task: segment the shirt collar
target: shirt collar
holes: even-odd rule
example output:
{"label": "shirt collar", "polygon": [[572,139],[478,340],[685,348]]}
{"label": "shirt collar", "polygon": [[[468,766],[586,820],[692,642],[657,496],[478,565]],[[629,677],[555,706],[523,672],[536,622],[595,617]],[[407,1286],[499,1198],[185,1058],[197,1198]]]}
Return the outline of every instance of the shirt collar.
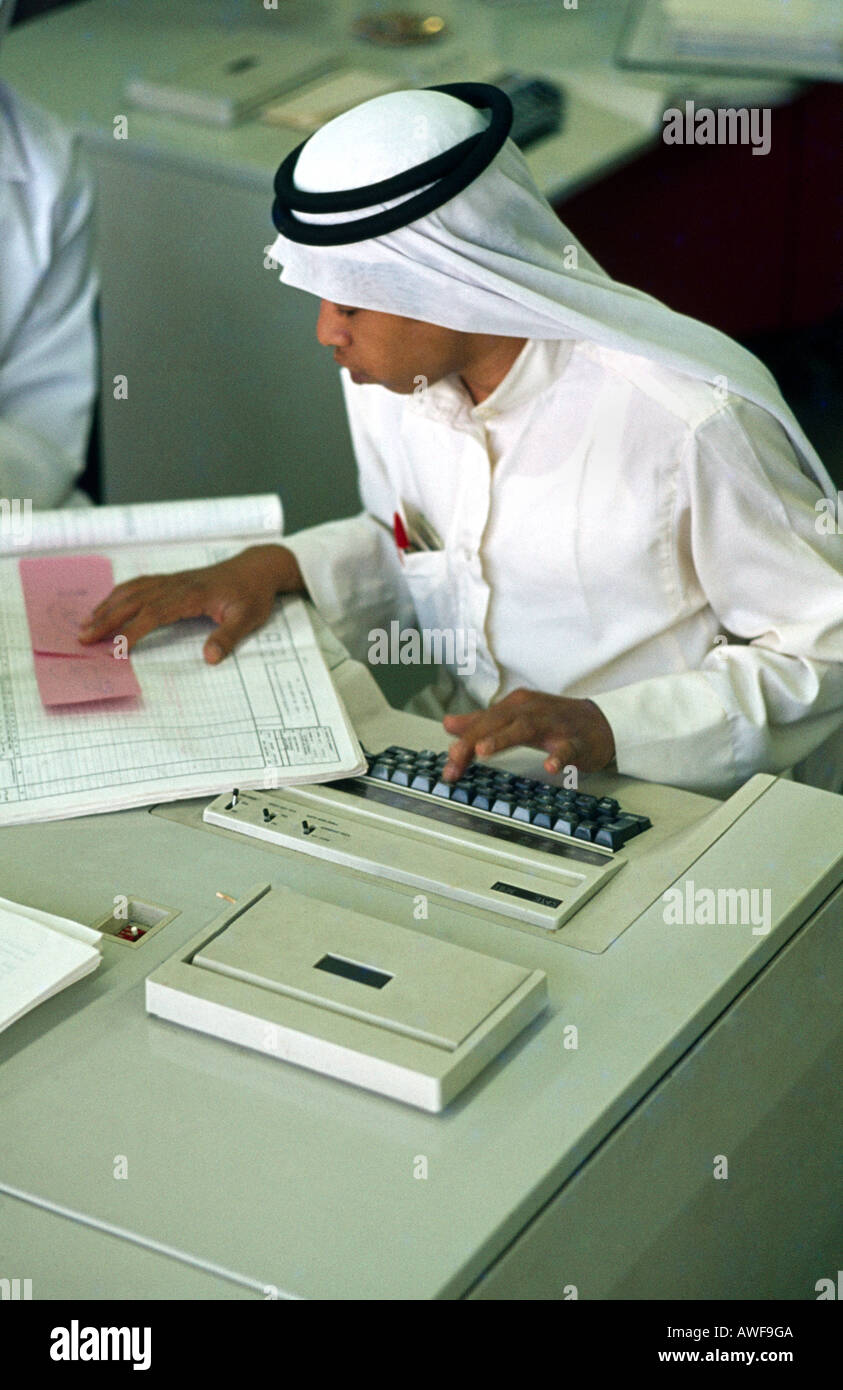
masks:
{"label": "shirt collar", "polygon": [[491,394],[475,406],[458,374],[450,375],[433,384],[415,398],[415,406],[423,413],[456,427],[474,427],[518,407],[550,386],[563,372],[573,348],[573,339],[528,339],[506,375]]}

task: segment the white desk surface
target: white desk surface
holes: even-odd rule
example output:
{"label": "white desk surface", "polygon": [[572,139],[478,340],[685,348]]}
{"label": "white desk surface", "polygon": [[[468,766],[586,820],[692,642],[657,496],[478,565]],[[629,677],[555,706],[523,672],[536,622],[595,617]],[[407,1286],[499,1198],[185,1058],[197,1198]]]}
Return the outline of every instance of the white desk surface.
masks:
{"label": "white desk surface", "polygon": [[[779,780],[752,810],[752,836],[723,834],[692,866],[697,888],[742,883],[751,867],[772,889],[775,925],[768,936],[717,925],[668,926],[659,899],[602,956],[539,939],[476,910],[432,898],[430,921],[414,920],[414,891],[296,855],[281,855],[259,842],[140,810],[6,829],[0,837],[0,872],[7,896],[85,922],[95,922],[119,892],[180,910],[176,918],[136,951],[106,940],[101,968],[22,1018],[0,1038],[0,1192],[15,1188],[53,1212],[63,1207],[158,1250],[165,1246],[214,1278],[224,1269],[239,1291],[273,1287],[281,1297],[393,1299],[460,1296],[790,938],[796,909],[813,911],[839,882],[836,847],[843,842],[843,801]],[[549,1006],[442,1115],[432,1115],[148,1016],[144,1005],[144,978],[219,913],[218,889],[238,900],[267,880],[548,973]],[[389,711],[382,718],[385,737],[415,736],[427,722]],[[799,854],[780,853],[781,826],[799,826]],[[770,1058],[776,1085],[787,1082],[785,1057]],[[128,1180],[112,1175],[116,1155],[128,1158]],[[565,1030],[575,1022],[580,1046],[570,1051]],[[428,1161],[427,1179],[413,1177],[420,1155]],[[159,1270],[163,1288],[173,1277],[170,1260]],[[431,723],[424,734],[441,742],[441,728]],[[736,1114],[737,1130],[752,1119]]]}
{"label": "white desk surface", "polygon": [[[567,95],[563,130],[528,149],[527,157],[538,186],[552,202],[576,191],[659,141],[664,109],[678,100],[770,105],[789,99],[795,84],[723,76],[628,73],[614,66],[613,57],[626,10],[621,0],[585,0],[575,11],[545,3],[495,5],[483,0],[447,0],[432,7],[450,25],[447,36],[424,47],[380,48],[350,34],[353,18],[370,7],[358,0],[326,0],[319,6],[291,0],[268,12],[258,0],[241,9],[250,28],[321,40],[348,63],[405,77],[407,87],[456,80],[486,80],[504,67],[560,81]],[[301,132],[268,127],[253,119],[226,130],[134,109],[123,94],[127,79],[164,63],[195,59],[196,24],[223,27],[233,8],[220,0],[129,0],[86,0],[15,28],[5,39],[0,64],[0,76],[25,95],[46,106],[93,141],[113,142],[113,120],[118,113],[129,117],[129,138],[118,147],[129,155],[185,164],[218,178],[263,187],[284,156],[304,138]]]}

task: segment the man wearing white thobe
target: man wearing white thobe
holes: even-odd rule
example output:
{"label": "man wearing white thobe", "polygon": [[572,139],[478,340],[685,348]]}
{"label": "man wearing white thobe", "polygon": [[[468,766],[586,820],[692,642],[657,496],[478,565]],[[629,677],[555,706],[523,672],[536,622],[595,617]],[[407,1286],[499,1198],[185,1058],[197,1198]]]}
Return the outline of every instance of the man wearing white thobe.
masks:
{"label": "man wearing white thobe", "polygon": [[[277,592],[304,590],[356,656],[364,656],[370,632],[395,620],[470,634],[476,641],[476,670],[447,670],[410,708],[441,718],[454,741],[444,776],[456,780],[469,762],[515,744],[543,748],[549,775],[572,762],[584,773],[616,763],[619,773],[726,796],[757,771],[788,773],[833,789],[843,786],[843,566],[840,539],[820,527],[818,509],[831,481],[764,367],[729,339],[608,278],[539,196],[517,147],[500,142],[500,93],[474,83],[378,98],[329,123],[284,162],[276,178],[276,259],[285,267],[281,279],[321,299],[317,335],[339,364],[365,508],[361,515],[303,531],[281,546],[254,547],[219,567],[121,584],[95,612],[84,641],[120,631],[133,643],[164,622],[205,612],[220,624],[205,644],[205,658],[215,662],[266,618]],[[439,544],[398,554],[392,519],[418,512]],[[489,126],[461,103],[492,109]],[[360,220],[347,215],[369,205],[377,212]]]}
{"label": "man wearing white thobe", "polygon": [[[719,400],[715,387],[586,342],[530,340],[493,394],[475,406],[456,376],[409,397],[342,378],[365,509],[359,517],[313,528],[288,539],[311,598],[354,655],[365,658],[369,632],[397,618],[426,627],[476,633],[476,672],[461,676],[449,673],[410,707],[436,718],[498,702],[520,687],[592,699],[612,726],[620,772],[724,796],[757,770],[782,771],[806,757],[839,727],[843,693],[843,582],[827,537],[816,530],[818,489],[799,471],[784,431],[767,413],[740,399]],[[392,531],[392,515],[403,501],[418,509],[444,540],[444,550],[399,556]]]}

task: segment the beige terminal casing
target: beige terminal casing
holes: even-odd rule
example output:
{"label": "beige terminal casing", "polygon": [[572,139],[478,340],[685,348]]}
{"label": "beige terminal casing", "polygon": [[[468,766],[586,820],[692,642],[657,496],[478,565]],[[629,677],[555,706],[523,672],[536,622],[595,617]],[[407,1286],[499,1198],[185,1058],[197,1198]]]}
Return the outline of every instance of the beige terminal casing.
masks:
{"label": "beige terminal casing", "polygon": [[[624,846],[625,864],[555,930],[431,890],[423,913],[416,887],[206,821],[207,798],[7,829],[0,836],[0,873],[7,898],[89,924],[127,900],[130,924],[170,918],[131,945],[105,933],[101,968],[37,1007],[0,1035],[0,1239],[7,1278],[33,1278],[33,1298],[112,1298],[531,1299],[607,1299],[815,1299],[843,1250],[843,1218],[836,1202],[843,1107],[843,797],[759,773],[725,801],[605,772],[583,778],[583,787],[651,817],[653,827]],[[221,937],[258,907],[268,882],[306,897],[309,925],[326,904],[338,923],[347,912],[547,976],[548,1006],[438,1114],[205,1032],[202,1017],[248,983],[195,963],[196,953],[230,968]],[[386,705],[366,668],[347,659],[313,612],[314,627],[359,737],[368,748],[442,746],[440,726]],[[204,994],[189,995],[198,1026],[174,1026],[146,1009],[146,983],[203,978]],[[266,1011],[312,1005],[253,985],[262,1002],[250,1023],[257,1048],[273,1037]],[[525,777],[540,775],[542,753],[519,748],[495,757]],[[323,1006],[312,1014],[343,1029],[366,1022]],[[421,1027],[450,1038],[448,1017],[432,1011]],[[386,990],[363,989],[370,1010],[386,1008]],[[423,1043],[382,1028],[393,1049]],[[719,1155],[728,1158],[728,1182],[711,1179]],[[114,1156],[128,1163],[129,1181],[115,1181]],[[713,918],[700,904],[727,898]],[[742,892],[750,910],[731,912]],[[265,972],[257,954],[246,969]]]}
{"label": "beige terminal casing", "polygon": [[146,979],[146,1008],[153,1014],[428,1110],[441,1111],[542,1009],[547,1001],[546,975],[473,950],[266,884],[225,912]]}

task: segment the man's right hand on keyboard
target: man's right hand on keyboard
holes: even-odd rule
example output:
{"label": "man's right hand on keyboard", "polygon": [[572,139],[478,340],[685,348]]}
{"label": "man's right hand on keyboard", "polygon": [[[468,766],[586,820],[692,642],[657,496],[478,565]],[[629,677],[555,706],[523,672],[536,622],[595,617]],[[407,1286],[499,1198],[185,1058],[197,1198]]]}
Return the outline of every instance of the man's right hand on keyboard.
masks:
{"label": "man's right hand on keyboard", "polygon": [[95,609],[79,634],[81,643],[90,643],[120,634],[126,638],[129,651],[149,632],[181,619],[209,616],[219,625],[204,643],[203,656],[212,665],[220,661],[247,635],[264,624],[270,616],[277,593],[305,592],[304,581],[293,553],[284,546],[267,544],[251,547],[236,556],[212,566],[174,573],[139,577],[119,585]]}

